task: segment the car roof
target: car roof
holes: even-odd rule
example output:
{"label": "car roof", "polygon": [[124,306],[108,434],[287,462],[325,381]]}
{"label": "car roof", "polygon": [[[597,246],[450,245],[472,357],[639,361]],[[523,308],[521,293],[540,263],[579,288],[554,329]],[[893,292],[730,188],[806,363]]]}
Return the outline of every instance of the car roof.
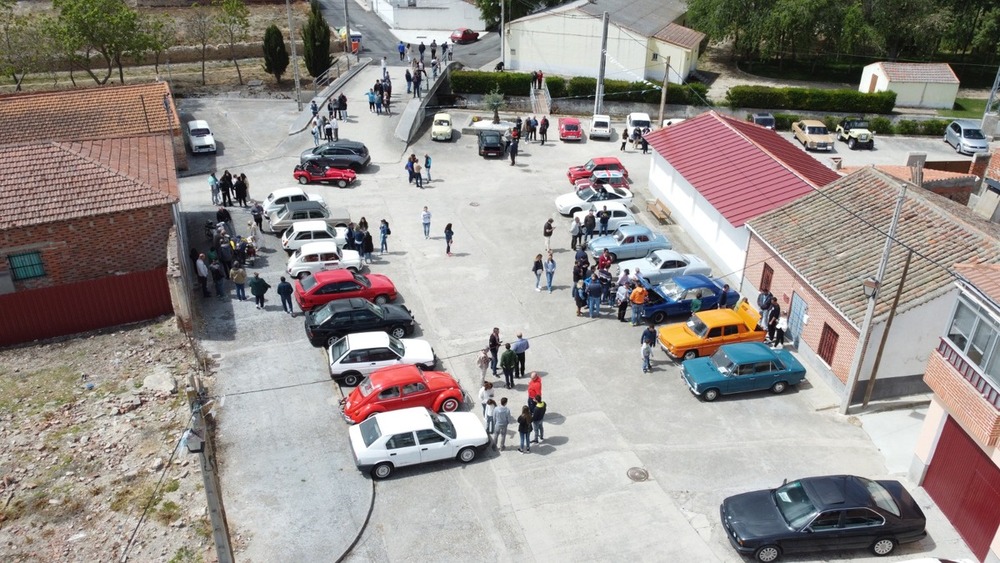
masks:
{"label": "car roof", "polygon": [[332,310],[330,311],[340,311],[364,308],[367,301],[362,298],[350,298],[346,299],[340,299],[329,302],[322,307]]}
{"label": "car roof", "polygon": [[363,148],[364,144],[358,141],[349,140],[345,139],[340,140],[328,142],[319,147],[325,147],[329,146],[338,147]]}
{"label": "car roof", "polygon": [[648,121],[649,115],[650,114],[643,112],[633,112],[629,114],[629,117],[646,117]]}
{"label": "car roof", "polygon": [[968,119],[957,119],[952,122],[960,125],[964,129],[981,129],[981,122],[976,120]]}
{"label": "car roof", "polygon": [[610,121],[610,117],[609,115],[601,114],[594,114],[591,118],[595,120],[597,119],[606,120]]}
{"label": "car roof", "polygon": [[288,202],[284,204],[284,207],[291,210],[307,209],[318,208],[326,209],[326,206],[322,203],[312,200],[308,200],[304,201],[298,201]]}
{"label": "car roof", "polygon": [[[661,259],[666,260],[682,259],[686,260],[687,259],[685,255],[675,250],[671,249],[657,249],[650,253],[650,256],[654,254],[660,257]],[[649,256],[645,257],[648,258]]]}
{"label": "car roof", "polygon": [[825,124],[821,121],[813,119],[806,119],[799,121],[802,123],[808,126],[821,126],[825,127]]}
{"label": "car roof", "polygon": [[316,253],[336,251],[338,247],[337,243],[332,241],[319,241],[317,242],[310,242],[302,245],[300,251],[303,255],[312,253]]}
{"label": "car roof", "polygon": [[754,112],[753,117],[762,118],[772,118],[773,120],[773,115],[770,113],[755,113]]}
{"label": "car roof", "polygon": [[430,417],[428,409],[424,407],[414,407],[378,413],[374,415],[377,421],[382,436],[396,434],[402,432],[433,428],[433,422]]}
{"label": "car roof", "polygon": [[625,226],[619,227],[618,231],[626,235],[639,234],[643,234],[648,233],[657,234],[647,227],[643,225],[629,225]]}
{"label": "car roof", "polygon": [[481,131],[479,131],[479,135],[482,136],[497,136],[498,138],[502,134],[498,131],[489,129],[485,129]]}
{"label": "car roof", "polygon": [[776,359],[778,357],[774,350],[765,344],[758,342],[747,342],[722,345],[722,348],[730,359],[738,363],[761,361]]}
{"label": "car roof", "polygon": [[620,165],[621,163],[619,159],[615,157],[597,157],[590,159],[596,164],[618,163]]}
{"label": "car roof", "polygon": [[558,121],[561,123],[565,123],[570,124],[574,123],[579,124],[580,122],[581,121],[577,118],[573,117],[560,117]]}
{"label": "car roof", "polygon": [[204,120],[192,120],[187,122],[187,126],[189,129],[202,128],[209,128],[208,123]]}
{"label": "car roof", "polygon": [[855,506],[868,506],[872,504],[871,495],[857,477],[850,475],[833,475],[831,476],[820,476],[803,478],[798,480],[806,490],[811,500],[816,503],[817,509],[822,510],[841,508],[849,508]]}
{"label": "car roof", "polygon": [[354,273],[347,269],[335,269],[333,270],[321,270],[313,273],[312,275],[318,283],[325,283],[333,281],[343,281],[353,279]]}
{"label": "car roof", "polygon": [[350,349],[364,349],[387,346],[390,341],[389,333],[381,331],[353,333],[346,336]]}
{"label": "car roof", "polygon": [[744,324],[744,320],[736,310],[727,308],[722,309],[709,309],[696,312],[695,315],[707,326],[712,327],[735,324]]}
{"label": "car roof", "polygon": [[328,225],[329,224],[322,220],[302,220],[293,222],[290,228],[293,231],[314,231],[327,230],[334,231],[334,229]]}
{"label": "car roof", "polygon": [[621,171],[617,170],[596,170],[591,173],[592,176],[600,177],[598,178],[605,177],[609,178],[614,177],[624,179],[624,175]]}
{"label": "car roof", "polygon": [[434,120],[441,119],[446,119],[450,121],[451,119],[451,115],[447,113],[436,113],[433,118]]}
{"label": "car roof", "polygon": [[289,195],[294,195],[305,194],[304,189],[297,187],[288,187],[282,188],[274,189],[269,196],[274,198],[283,197]]}

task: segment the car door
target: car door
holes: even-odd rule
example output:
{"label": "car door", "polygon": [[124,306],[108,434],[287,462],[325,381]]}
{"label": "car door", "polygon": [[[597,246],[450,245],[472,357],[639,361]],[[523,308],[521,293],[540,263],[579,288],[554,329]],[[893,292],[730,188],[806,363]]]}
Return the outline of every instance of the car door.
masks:
{"label": "car door", "polygon": [[357,371],[366,375],[369,373],[369,350],[360,349],[358,350],[352,350],[346,354],[338,363],[338,372]]}
{"label": "car door", "polygon": [[732,367],[732,373],[726,378],[726,382],[723,386],[723,394],[744,392],[749,390],[753,382],[754,364],[739,364]]}
{"label": "car door", "polygon": [[721,344],[727,344],[741,341],[740,332],[740,325],[727,325],[722,327],[722,339]]}
{"label": "car door", "polygon": [[[400,362],[400,358],[395,352],[388,348],[383,347],[368,349],[367,364],[366,368],[368,373],[384,367],[388,367],[396,365]],[[403,387],[403,400],[406,400],[408,384]]]}
{"label": "car door", "polygon": [[421,463],[420,449],[414,437],[413,432],[397,433],[392,436],[386,441],[385,446],[388,460],[396,467],[401,467]]}
{"label": "car door", "polygon": [[337,298],[341,299],[343,298],[362,297],[361,293],[363,289],[358,283],[352,279],[353,280],[345,280],[337,283],[337,291],[338,295]]}
{"label": "car door", "polygon": [[810,552],[830,549],[841,536],[841,527],[842,510],[827,510],[817,515],[810,524],[800,531],[792,535],[782,543],[783,550],[788,553],[803,552]]}
{"label": "car door", "polygon": [[778,379],[780,375],[774,363],[768,360],[755,363],[754,370],[752,390],[760,390],[769,389]]}
{"label": "car door", "polygon": [[380,326],[381,319],[374,312],[367,308],[351,311],[351,317],[348,328],[351,332],[358,332],[374,330],[382,330],[386,327]]}
{"label": "car door", "polygon": [[454,456],[453,448],[450,440],[433,429],[425,429],[416,431],[421,457],[421,462],[437,461],[447,459]]}
{"label": "car door", "polygon": [[321,269],[328,270],[338,269],[340,266],[340,256],[335,252],[327,252],[320,255]]}
{"label": "car door", "polygon": [[379,408],[376,410],[385,411],[397,410],[403,407],[401,395],[401,388],[396,385],[383,388],[379,391],[375,401]]}
{"label": "car door", "polygon": [[949,127],[949,133],[946,140],[952,145],[955,146],[960,142],[961,136],[961,127],[956,123],[952,123]]}
{"label": "car door", "polygon": [[701,344],[699,352],[699,356],[704,356],[709,355],[709,350],[715,350],[721,344],[722,336],[722,327],[713,327],[710,328]]}
{"label": "car door", "polygon": [[404,403],[404,408],[421,406],[433,410],[435,396],[422,381],[418,382],[413,382],[403,386],[403,394],[402,399]]}
{"label": "car door", "polygon": [[628,214],[623,210],[614,210],[612,213],[611,223],[613,226],[614,230],[616,230],[622,226],[634,224],[634,221],[630,219]]}
{"label": "car door", "polygon": [[[841,536],[837,542],[840,547],[847,548],[865,548],[873,544],[878,537],[884,533],[885,520],[879,513],[867,508],[856,508],[845,511]],[[831,550],[838,546],[831,545]]]}

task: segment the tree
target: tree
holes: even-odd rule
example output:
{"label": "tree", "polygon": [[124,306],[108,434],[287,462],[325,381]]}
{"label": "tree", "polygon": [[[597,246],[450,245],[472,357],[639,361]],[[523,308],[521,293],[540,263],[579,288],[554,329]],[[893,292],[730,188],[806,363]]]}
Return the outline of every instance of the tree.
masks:
{"label": "tree", "polygon": [[505,104],[504,94],[499,89],[499,85],[497,84],[494,89],[483,97],[483,102],[487,107],[493,111],[493,124],[500,124],[499,111]]}
{"label": "tree", "polygon": [[[54,0],[53,5],[59,12],[59,19],[62,25],[63,43],[67,49],[75,45],[84,51],[83,68],[97,84],[106,84],[116,66],[118,70],[120,82],[124,83],[122,55],[136,50],[139,37],[138,13],[126,4],[124,0]],[[99,54],[106,64],[106,71],[103,77],[99,77],[91,68],[90,55],[94,53]]]}
{"label": "tree", "polygon": [[205,7],[195,3],[192,8],[187,18],[186,25],[189,34],[197,43],[200,47],[201,51],[201,84],[205,85],[206,81],[205,76],[205,67],[207,46],[214,38],[218,31],[217,23],[211,8]]}
{"label": "tree", "polygon": [[177,44],[177,21],[169,15],[162,14],[153,16],[149,16],[141,18],[141,27],[144,51],[152,52],[154,56],[154,70],[159,75],[159,62],[163,53]]}
{"label": "tree", "polygon": [[332,60],[330,53],[330,28],[321,13],[319,4],[317,0],[311,0],[311,9],[307,22],[301,27],[301,36],[303,40],[303,58],[308,71],[313,78],[318,77],[331,66]]}
{"label": "tree", "polygon": [[41,49],[36,46],[36,42],[41,35],[41,19],[14,13],[15,0],[0,0],[0,75],[10,76],[15,84],[15,91],[20,91],[24,78],[31,72],[37,71],[40,67],[43,54]]}
{"label": "tree", "polygon": [[264,68],[265,72],[274,76],[279,85],[281,81],[281,77],[286,70],[289,64],[289,56],[285,47],[282,34],[278,27],[273,24],[266,29],[263,40],[263,46]]}
{"label": "tree", "polygon": [[523,17],[541,9],[558,5],[566,0],[475,0],[475,5],[480,11],[483,20],[488,28],[500,25],[500,1],[504,1],[504,18],[506,23]]}
{"label": "tree", "polygon": [[249,11],[243,0],[213,0],[214,5],[219,9],[218,21],[229,45],[230,54],[236,68],[240,85],[243,84],[242,76],[236,55],[235,48],[235,43],[244,41],[249,31]]}

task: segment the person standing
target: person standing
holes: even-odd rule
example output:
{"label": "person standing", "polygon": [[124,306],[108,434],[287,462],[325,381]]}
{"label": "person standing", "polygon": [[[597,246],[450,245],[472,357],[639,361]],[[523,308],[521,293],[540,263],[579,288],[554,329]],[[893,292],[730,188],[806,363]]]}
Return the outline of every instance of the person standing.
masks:
{"label": "person standing", "polygon": [[248,221],[248,230],[249,232],[248,237],[252,239],[253,245],[258,249],[263,249],[267,248],[264,238],[261,231],[256,222],[252,221]]}
{"label": "person standing", "polygon": [[231,236],[234,234],[234,228],[232,222],[232,216],[225,207],[219,207],[216,214],[216,225],[221,224],[225,233]]}
{"label": "person standing", "polygon": [[593,274],[587,287],[588,307],[589,317],[592,318],[599,317],[600,313],[600,303],[603,292],[603,288],[598,278],[597,274]]}
{"label": "person standing", "polygon": [[571,249],[576,251],[577,246],[581,239],[582,228],[583,228],[580,222],[579,217],[574,217],[573,222],[570,228],[571,240]]}
{"label": "person standing", "polygon": [[335,117],[328,122],[328,126],[330,129],[330,133],[332,136],[332,141],[339,141],[339,120]]}
{"label": "person standing", "polygon": [[527,393],[528,396],[527,401],[527,406],[530,412],[533,412],[538,397],[540,397],[542,393],[542,382],[536,371],[532,372],[528,386]]}
{"label": "person standing", "polygon": [[412,81],[413,90],[412,91],[412,97],[419,99],[421,98],[421,93],[420,91],[422,79],[422,70],[418,68],[416,72],[413,74]]}
{"label": "person standing", "polygon": [[292,300],[292,295],[294,290],[292,285],[282,276],[276,289],[281,301],[283,310],[289,314],[294,316],[294,312]]}
{"label": "person standing", "polygon": [[333,141],[333,119],[324,122],[323,129],[323,134],[324,140],[329,141]]}
{"label": "person standing", "polygon": [[497,360],[498,362],[497,354],[502,341],[500,337],[500,328],[494,327],[492,332],[489,337],[488,343],[488,347],[491,357],[490,367],[493,375],[497,376]]}
{"label": "person standing", "polygon": [[544,270],[542,258],[542,254],[537,254],[532,267],[532,271],[536,278],[535,290],[541,292],[540,284],[541,276]]}
{"label": "person standing", "polygon": [[551,251],[551,238],[553,234],[554,230],[554,220],[550,217],[543,226],[543,230],[544,246],[546,251]]}
{"label": "person standing", "polygon": [[387,57],[383,56],[381,60],[381,69],[383,78],[387,76],[388,75],[387,64]]}
{"label": "person standing", "polygon": [[532,428],[532,416],[527,406],[524,406],[517,420],[518,424],[518,430],[520,438],[520,444],[518,451],[522,453],[530,453],[530,436]]}
{"label": "person standing", "polygon": [[369,105],[370,113],[375,113],[375,106],[376,96],[373,90],[370,89],[366,95]]}
{"label": "person standing", "polygon": [[452,228],[452,224],[448,223],[444,230],[444,236],[446,243],[446,253],[448,257],[452,256],[451,247],[453,240],[454,233]]}
{"label": "person standing", "polygon": [[415,155],[410,154],[412,155],[408,158],[404,167],[408,174],[408,183],[414,183],[414,175]]}
{"label": "person standing", "polygon": [[625,322],[625,316],[629,301],[628,299],[630,291],[628,284],[622,284],[617,287],[615,298],[618,310],[617,319],[618,317],[619,322]]}
{"label": "person standing", "polygon": [[511,166],[515,166],[516,162],[516,158],[518,151],[518,144],[519,140],[515,137],[516,138],[512,138],[511,143],[509,148],[509,152],[511,164]]}
{"label": "person standing", "polygon": [[259,232],[262,230],[262,225],[264,210],[263,206],[258,201],[254,201],[250,211],[253,221],[256,225]]}
{"label": "person standing", "polygon": [[338,98],[338,107],[339,115],[335,116],[340,120],[348,120],[348,101],[345,93],[341,92]]}
{"label": "person standing", "polygon": [[422,169],[420,164],[414,161],[413,166],[413,177],[417,187],[423,190],[423,184]]}
{"label": "person standing", "polygon": [[515,353],[517,361],[514,372],[516,378],[521,378],[525,377],[525,355],[530,346],[529,340],[523,338],[523,333],[519,332],[517,334],[517,339],[513,344],[511,349]]}
{"label": "person standing", "polygon": [[701,310],[702,304],[702,291],[697,291],[694,298],[691,302],[690,307],[690,312],[692,315],[697,312]]}
{"label": "person standing", "polygon": [[261,310],[264,309],[265,297],[266,292],[271,287],[264,279],[260,278],[259,273],[255,272],[252,279],[251,277],[249,284],[251,291],[255,298],[256,308]]}
{"label": "person standing", "polygon": [[550,250],[543,265],[544,267],[546,278],[548,292],[552,294],[553,288],[552,283],[556,267],[556,263],[554,260],[553,254]]}
{"label": "person standing", "polygon": [[210,297],[210,295],[207,284],[210,273],[206,264],[206,256],[204,253],[200,253],[195,263],[196,271],[200,286],[201,286],[203,297]]}
{"label": "person standing", "polygon": [[637,283],[635,288],[631,292],[629,299],[632,306],[632,326],[638,326],[643,316],[645,302],[648,295],[648,293],[642,283]]}
{"label": "person standing", "polygon": [[249,189],[249,184],[245,174],[241,173],[234,182],[234,192],[238,205],[246,209]]}
{"label": "person standing", "polygon": [[481,372],[481,383],[486,381],[486,374],[490,367],[490,356],[488,348],[484,348],[476,357],[476,364]]}
{"label": "person standing", "polygon": [[406,93],[412,93],[413,76],[408,67],[405,72],[404,76],[405,82],[406,80],[407,88]]}
{"label": "person standing", "polygon": [[247,300],[245,289],[245,285],[247,278],[247,273],[240,262],[236,262],[230,272],[230,278],[233,282],[235,286],[236,297],[238,301],[243,301]]}
{"label": "person standing", "polygon": [[642,373],[651,373],[652,369],[651,366],[651,362],[652,348],[649,343],[643,341],[641,345],[642,369]]}
{"label": "person standing", "polygon": [[606,236],[608,233],[608,227],[611,215],[611,212],[607,208],[605,204],[601,211],[597,215],[598,223],[600,227],[599,230],[599,236]]}
{"label": "person standing", "polygon": [[583,242],[586,243],[593,237],[596,227],[596,217],[592,208],[586,216],[583,223],[584,229]]}
{"label": "person standing", "polygon": [[509,424],[512,420],[512,416],[507,404],[508,400],[506,397],[502,397],[499,404],[494,411],[494,426],[492,436],[492,447],[494,450],[498,449],[498,443],[500,452],[505,450],[505,443]]}
{"label": "person standing", "polygon": [[421,63],[424,59],[424,57],[426,49],[426,45],[421,41],[418,47],[419,57]]}
{"label": "person standing", "polygon": [[536,401],[534,409],[531,410],[534,435],[533,443],[539,443],[544,441],[544,430],[543,421],[546,411],[547,406],[540,394],[536,396]]}
{"label": "person standing", "polygon": [[209,267],[210,274],[213,280],[216,296],[220,301],[227,297],[224,287],[224,282],[226,278],[225,270],[218,260],[213,260]]}
{"label": "person standing", "polygon": [[387,222],[385,219],[381,219],[379,228],[380,234],[380,254],[383,254],[388,251],[387,244],[387,238],[392,233]]}
{"label": "person standing", "polygon": [[772,296],[771,301],[771,306],[768,313],[767,330],[767,341],[774,343],[778,324],[781,315],[781,309],[777,296]]}
{"label": "person standing", "polygon": [[210,187],[210,191],[213,205],[219,205],[221,201],[219,186],[219,181],[216,176],[216,172],[212,172],[208,179],[208,183]]}
{"label": "person standing", "polygon": [[538,126],[538,133],[540,137],[540,145],[544,145],[547,139],[547,131],[549,127],[549,121],[546,116],[544,116]]}
{"label": "person standing", "polygon": [[[430,228],[431,222],[431,212],[429,211],[427,206],[424,206],[421,215],[421,220],[425,237],[425,239],[429,239]],[[495,368],[494,371],[495,374]]]}
{"label": "person standing", "polygon": [[510,343],[504,343],[504,351],[500,358],[500,366],[504,375],[505,383],[505,387],[508,389],[513,389],[514,385],[514,374],[517,367],[517,360],[516,353],[513,351]]}
{"label": "person standing", "polygon": [[775,338],[772,343],[773,348],[778,348],[783,347],[785,338],[785,332],[787,329],[787,314],[781,314],[776,325]]}
{"label": "person standing", "polygon": [[483,409],[483,414],[485,417],[488,402],[494,399],[494,394],[492,382],[484,381],[479,391],[479,400]]}
{"label": "person standing", "polygon": [[313,125],[311,129],[311,133],[313,137],[314,141],[314,146],[319,146],[320,136],[320,131],[318,125]]}
{"label": "person standing", "polygon": [[496,401],[491,397],[487,402],[484,413],[486,421],[486,431],[488,436],[493,434],[494,429],[494,416],[496,408]]}
{"label": "person standing", "polygon": [[364,229],[362,243],[361,247],[366,264],[372,264],[372,254],[374,250],[373,238],[369,230]]}
{"label": "person standing", "polygon": [[232,176],[227,169],[220,179],[219,186],[222,193],[222,206],[231,206],[232,204],[231,193],[233,186]]}
{"label": "person standing", "polygon": [[397,48],[399,55],[399,60],[402,61],[404,60],[405,52],[405,45],[403,41],[400,41],[397,46]]}
{"label": "person standing", "polygon": [[718,301],[715,308],[718,309],[722,309],[729,308],[728,301],[728,295],[730,291],[730,286],[725,283],[719,295]]}
{"label": "person standing", "polygon": [[315,118],[318,114],[319,112],[319,108],[315,100],[313,100],[310,105],[311,112],[313,117]]}
{"label": "person standing", "polygon": [[424,162],[424,169],[426,172],[427,177],[426,179],[427,183],[432,181],[431,174],[431,168],[432,160],[429,154],[425,153]]}
{"label": "person standing", "polygon": [[622,129],[621,139],[620,152],[626,152],[626,146],[628,142],[629,138],[629,133],[627,127]]}
{"label": "person standing", "polygon": [[764,330],[766,330],[768,325],[768,315],[770,311],[771,301],[773,295],[768,289],[764,289],[759,293],[757,300],[758,308],[761,314],[760,326]]}

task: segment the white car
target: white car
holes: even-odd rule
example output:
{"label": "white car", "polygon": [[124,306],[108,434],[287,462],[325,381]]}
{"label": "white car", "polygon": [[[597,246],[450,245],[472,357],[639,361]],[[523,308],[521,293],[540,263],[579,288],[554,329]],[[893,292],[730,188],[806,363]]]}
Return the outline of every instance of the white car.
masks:
{"label": "white car", "polygon": [[352,250],[343,250],[334,242],[329,241],[325,242],[313,242],[307,243],[289,257],[286,272],[293,278],[299,278],[324,270],[347,269],[356,273],[361,271],[363,267],[359,252]]}
{"label": "white car", "polygon": [[307,194],[302,188],[296,187],[291,187],[273,190],[261,204],[264,208],[264,216],[268,215],[276,211],[289,202],[304,201],[316,201],[321,203],[325,203],[322,197],[316,194]]}
{"label": "white car", "polygon": [[591,139],[598,138],[610,139],[612,133],[610,116],[598,114],[594,114],[591,121],[590,131],[589,136]]}
{"label": "white car", "polygon": [[368,375],[378,369],[398,365],[416,365],[425,370],[433,370],[437,360],[430,343],[420,339],[402,339],[394,337],[385,332],[377,331],[350,334],[337,339],[328,346],[327,353],[331,378],[351,387],[356,386]]}
{"label": "white car", "polygon": [[596,188],[588,187],[557,197],[554,204],[561,215],[572,215],[580,211],[587,211],[607,202],[618,202],[630,207],[633,197],[632,192],[626,189],[613,187],[601,187]]}
{"label": "white car", "polygon": [[[611,215],[608,224],[608,228],[609,232],[614,233],[621,227],[636,224],[636,219],[626,204],[614,201],[609,202],[601,203],[595,208],[595,212],[601,210],[606,206]],[[572,216],[579,219],[582,226],[589,211],[579,211]]]}
{"label": "white car", "polygon": [[342,248],[346,245],[347,227],[333,227],[324,221],[318,220],[295,221],[291,226],[282,233],[281,240],[281,247],[290,255],[296,250],[300,249],[305,243],[324,241],[334,241]]}
{"label": "white car", "polygon": [[431,131],[431,139],[434,140],[451,141],[453,132],[452,130],[453,124],[452,117],[447,113],[439,113],[434,115],[433,119],[433,123]]}
{"label": "white car", "polygon": [[636,112],[626,115],[626,125],[630,133],[637,127],[641,130],[643,130],[648,127],[652,127],[651,122],[652,124],[649,114],[640,112]]}
{"label": "white car", "polygon": [[701,274],[711,276],[711,268],[702,258],[689,254],[683,254],[673,250],[663,250],[655,250],[644,258],[625,261],[619,263],[620,272],[627,268],[632,275],[638,273],[652,285],[658,284],[680,275],[688,275]]}
{"label": "white car", "polygon": [[217,153],[216,143],[210,127],[205,120],[193,120],[186,123],[188,139],[188,143],[192,153],[201,153],[205,152],[212,153]]}
{"label": "white car", "polygon": [[424,407],[415,407],[378,413],[360,423],[349,427],[349,435],[355,461],[359,470],[369,472],[374,479],[384,479],[390,476],[396,468],[449,459],[456,459],[464,463],[472,462],[489,441],[484,425],[476,414],[468,412],[435,413]]}

